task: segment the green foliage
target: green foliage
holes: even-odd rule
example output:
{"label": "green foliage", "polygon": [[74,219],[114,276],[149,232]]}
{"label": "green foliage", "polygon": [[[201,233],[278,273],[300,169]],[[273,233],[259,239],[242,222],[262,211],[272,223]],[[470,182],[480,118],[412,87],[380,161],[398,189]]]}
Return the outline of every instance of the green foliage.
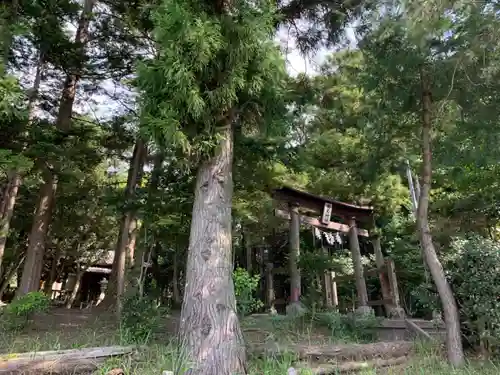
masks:
{"label": "green foliage", "polygon": [[362,315],[354,313],[344,315],[334,311],[328,311],[330,312],[312,313],[311,318],[319,325],[327,327],[331,330],[331,335],[337,339],[342,340],[360,342],[373,342],[376,338],[377,334],[375,328],[379,325],[381,318],[377,318],[374,314],[364,314]]}
{"label": "green foliage", "polygon": [[50,304],[50,299],[43,292],[31,292],[15,300],[4,308],[1,313],[2,325],[2,329],[8,331],[18,331],[26,327],[32,317],[36,313],[46,312],[49,308]]}
{"label": "green foliage", "polygon": [[459,304],[464,330],[471,344],[478,346],[491,353],[499,353],[500,347],[500,243],[475,235],[465,238],[455,238],[452,244],[453,254],[447,265],[448,276],[451,280],[456,298]]}
{"label": "green foliage", "polygon": [[166,314],[165,308],[159,307],[156,301],[146,297],[141,297],[137,295],[134,295],[123,299],[122,311],[120,325],[122,333],[127,340],[133,343],[145,343],[150,339],[154,329],[158,327],[160,318]]}
{"label": "green foliage", "polygon": [[279,98],[285,72],[285,66],[279,50],[272,41],[274,30],[274,14],[271,2],[263,0],[251,4],[246,1],[238,1],[231,6],[233,14],[226,13],[225,9],[209,9],[206,4],[188,0],[164,0],[156,10],[154,16],[156,39],[159,51],[157,58],[142,65],[139,70],[139,86],[143,93],[142,127],[161,145],[167,144],[179,147],[196,161],[210,154],[218,143],[217,135],[218,127],[236,123],[236,115],[240,126],[259,126],[266,117],[277,115],[271,110],[277,106],[284,108]]}
{"label": "green foliage", "polygon": [[15,120],[20,121],[27,120],[27,114],[24,103],[25,96],[17,80],[11,76],[4,77],[0,77],[0,119],[2,122]]}
{"label": "green foliage", "polygon": [[260,300],[254,297],[254,295],[259,286],[260,279],[260,275],[250,275],[244,268],[237,268],[233,273],[233,278],[237,307],[237,311],[240,316],[246,316],[258,310],[263,307],[263,302]]}

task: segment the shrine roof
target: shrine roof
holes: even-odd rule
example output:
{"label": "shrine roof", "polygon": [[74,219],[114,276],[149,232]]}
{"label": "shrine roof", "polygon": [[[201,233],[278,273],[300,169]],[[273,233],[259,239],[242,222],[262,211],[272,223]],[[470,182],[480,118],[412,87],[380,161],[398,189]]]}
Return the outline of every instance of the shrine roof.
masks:
{"label": "shrine roof", "polygon": [[353,217],[359,219],[367,219],[372,217],[373,213],[373,208],[369,206],[361,206],[347,203],[332,199],[332,198],[315,195],[311,193],[306,192],[286,186],[273,190],[273,198],[285,202],[297,204],[302,207],[321,214],[325,203],[330,203],[332,206],[332,213],[346,218]]}

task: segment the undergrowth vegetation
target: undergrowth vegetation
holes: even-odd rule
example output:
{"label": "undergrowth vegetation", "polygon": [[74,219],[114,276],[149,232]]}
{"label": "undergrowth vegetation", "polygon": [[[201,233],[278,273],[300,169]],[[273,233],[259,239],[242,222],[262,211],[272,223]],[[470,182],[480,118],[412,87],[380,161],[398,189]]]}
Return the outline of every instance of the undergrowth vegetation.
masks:
{"label": "undergrowth vegetation", "polygon": [[0,330],[8,332],[16,332],[21,330],[28,325],[36,313],[42,313],[48,311],[50,304],[50,300],[43,292],[31,292],[15,300],[0,311]]}
{"label": "undergrowth vegetation", "polygon": [[127,337],[130,342],[135,343],[141,343],[149,341],[154,329],[159,326],[160,319],[169,311],[164,307],[160,307],[156,301],[150,298],[135,295],[123,299],[123,311],[121,315],[120,328],[121,333]]}
{"label": "undergrowth vegetation", "polygon": [[[156,332],[153,326],[148,330],[146,326],[142,332],[132,331],[123,322],[118,325],[100,325],[98,320],[95,324],[74,331],[40,332],[9,333],[2,336],[0,340],[1,351],[7,353],[48,350],[72,349],[108,345],[126,345],[139,343],[139,339],[145,339],[139,344],[146,344],[135,357],[118,357],[110,359],[103,364],[95,374],[105,375],[112,369],[120,368],[128,375],[157,375],[166,370],[173,370],[179,359],[179,350],[176,346],[175,337]],[[300,341],[314,345],[320,344],[319,335],[324,335],[323,339],[332,344],[370,342],[370,335],[365,333],[378,322],[374,316],[361,317],[353,315],[347,316],[334,312],[309,312],[306,316],[291,319],[285,316],[248,316],[241,321],[247,343],[252,340],[252,335],[257,329],[266,335],[263,341],[279,341],[283,343]],[[491,361],[476,362],[472,360],[464,369],[454,370],[447,365],[440,348],[430,345],[416,344],[415,358],[403,367],[385,368],[383,374],[405,375],[497,375],[500,368]],[[286,375],[288,369],[296,365],[298,358],[294,353],[284,353],[278,357],[274,356],[263,358],[250,356],[249,375]],[[382,373],[374,370],[367,370],[359,374],[373,375]],[[143,322],[147,320],[149,312],[140,318]],[[306,375],[313,374],[304,370],[299,374]],[[163,319],[155,322],[160,325],[165,323]]]}

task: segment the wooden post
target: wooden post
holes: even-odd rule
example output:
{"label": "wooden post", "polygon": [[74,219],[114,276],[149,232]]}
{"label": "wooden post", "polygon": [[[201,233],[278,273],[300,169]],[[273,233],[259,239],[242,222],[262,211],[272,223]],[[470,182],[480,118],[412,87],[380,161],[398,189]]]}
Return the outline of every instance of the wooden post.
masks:
{"label": "wooden post", "polygon": [[[323,277],[324,283],[324,289],[325,305],[328,309],[333,307],[332,300],[332,282],[331,275],[329,270],[325,270]],[[328,256],[328,249],[323,246],[322,245],[322,249],[323,255]]]}
{"label": "wooden post", "polygon": [[[381,286],[383,300],[387,300],[391,299],[391,290],[390,285],[387,274],[385,260],[381,248],[380,236],[375,233],[372,237],[372,244],[374,249],[376,265],[379,270],[379,278]],[[392,304],[385,304],[386,315],[391,316],[393,312],[395,306]]]}
{"label": "wooden post", "polygon": [[335,279],[335,272],[331,271],[330,273],[331,285],[332,299],[333,307],[336,311],[338,309],[339,301],[338,303],[337,285]]}
{"label": "wooden post", "polygon": [[361,311],[368,311],[369,308],[368,303],[368,298],[366,284],[365,280],[364,275],[357,230],[357,226],[354,218],[349,219],[349,241],[352,259],[353,261],[356,285],[358,301],[358,309]]}
{"label": "wooden post", "polygon": [[267,304],[271,313],[275,313],[276,311],[274,306],[275,296],[274,290],[273,269],[273,263],[269,262],[266,265],[266,294]]}
{"label": "wooden post", "polygon": [[329,309],[333,308],[332,291],[332,281],[330,275],[330,271],[325,271],[324,275],[323,276],[324,294],[324,298],[325,306]]}
{"label": "wooden post", "polygon": [[298,263],[300,255],[300,217],[298,207],[296,204],[290,204],[289,209],[291,218],[290,222],[289,245],[289,260],[290,282],[290,302],[293,303],[298,302],[301,294],[301,279],[300,270],[298,266]]}
{"label": "wooden post", "polygon": [[395,307],[393,313],[394,316],[404,317],[404,312],[400,305],[400,299],[398,286],[397,279],[394,262],[392,259],[386,259],[386,266],[391,292],[391,296]]}
{"label": "wooden post", "polygon": [[259,285],[260,285],[259,292],[260,292],[260,296],[266,296],[267,291],[267,287],[263,281],[266,280],[266,263],[267,263],[270,256],[269,251],[269,249],[265,249],[264,246],[260,246],[258,249],[257,255],[259,268],[260,279],[261,281]]}
{"label": "wooden post", "polygon": [[399,305],[399,297],[397,279],[395,272],[395,268],[394,261],[391,259],[387,259],[386,262],[386,266],[392,294],[391,296],[395,305]]}
{"label": "wooden post", "polygon": [[246,263],[247,272],[252,275],[253,267],[253,251],[251,243],[248,237],[246,236],[244,237],[245,241]]}

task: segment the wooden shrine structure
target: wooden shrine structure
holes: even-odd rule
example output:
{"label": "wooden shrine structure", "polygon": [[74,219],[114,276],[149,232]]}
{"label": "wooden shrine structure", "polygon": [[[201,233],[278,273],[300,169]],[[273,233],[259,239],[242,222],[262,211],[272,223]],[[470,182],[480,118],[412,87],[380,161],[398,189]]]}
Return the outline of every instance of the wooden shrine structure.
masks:
{"label": "wooden shrine structure", "polygon": [[[357,309],[361,312],[367,312],[371,310],[371,306],[384,305],[387,315],[394,316],[402,316],[396,277],[392,260],[384,258],[381,248],[380,238],[375,229],[372,207],[354,205],[315,195],[289,187],[283,187],[273,190],[272,195],[275,202],[275,216],[290,221],[289,239],[290,303],[298,303],[301,292],[301,276],[297,261],[300,254],[300,225],[305,224],[319,229],[326,232],[339,232],[348,234],[350,251],[354,267],[354,276],[357,293]],[[374,249],[377,268],[373,270],[364,270],[358,236],[370,238]],[[336,282],[353,276],[342,276],[336,278],[334,272],[327,272],[324,276],[327,304],[335,307],[338,303],[336,292]],[[369,301],[368,297],[365,276],[368,274],[378,274],[382,290],[383,299],[379,301]]]}

